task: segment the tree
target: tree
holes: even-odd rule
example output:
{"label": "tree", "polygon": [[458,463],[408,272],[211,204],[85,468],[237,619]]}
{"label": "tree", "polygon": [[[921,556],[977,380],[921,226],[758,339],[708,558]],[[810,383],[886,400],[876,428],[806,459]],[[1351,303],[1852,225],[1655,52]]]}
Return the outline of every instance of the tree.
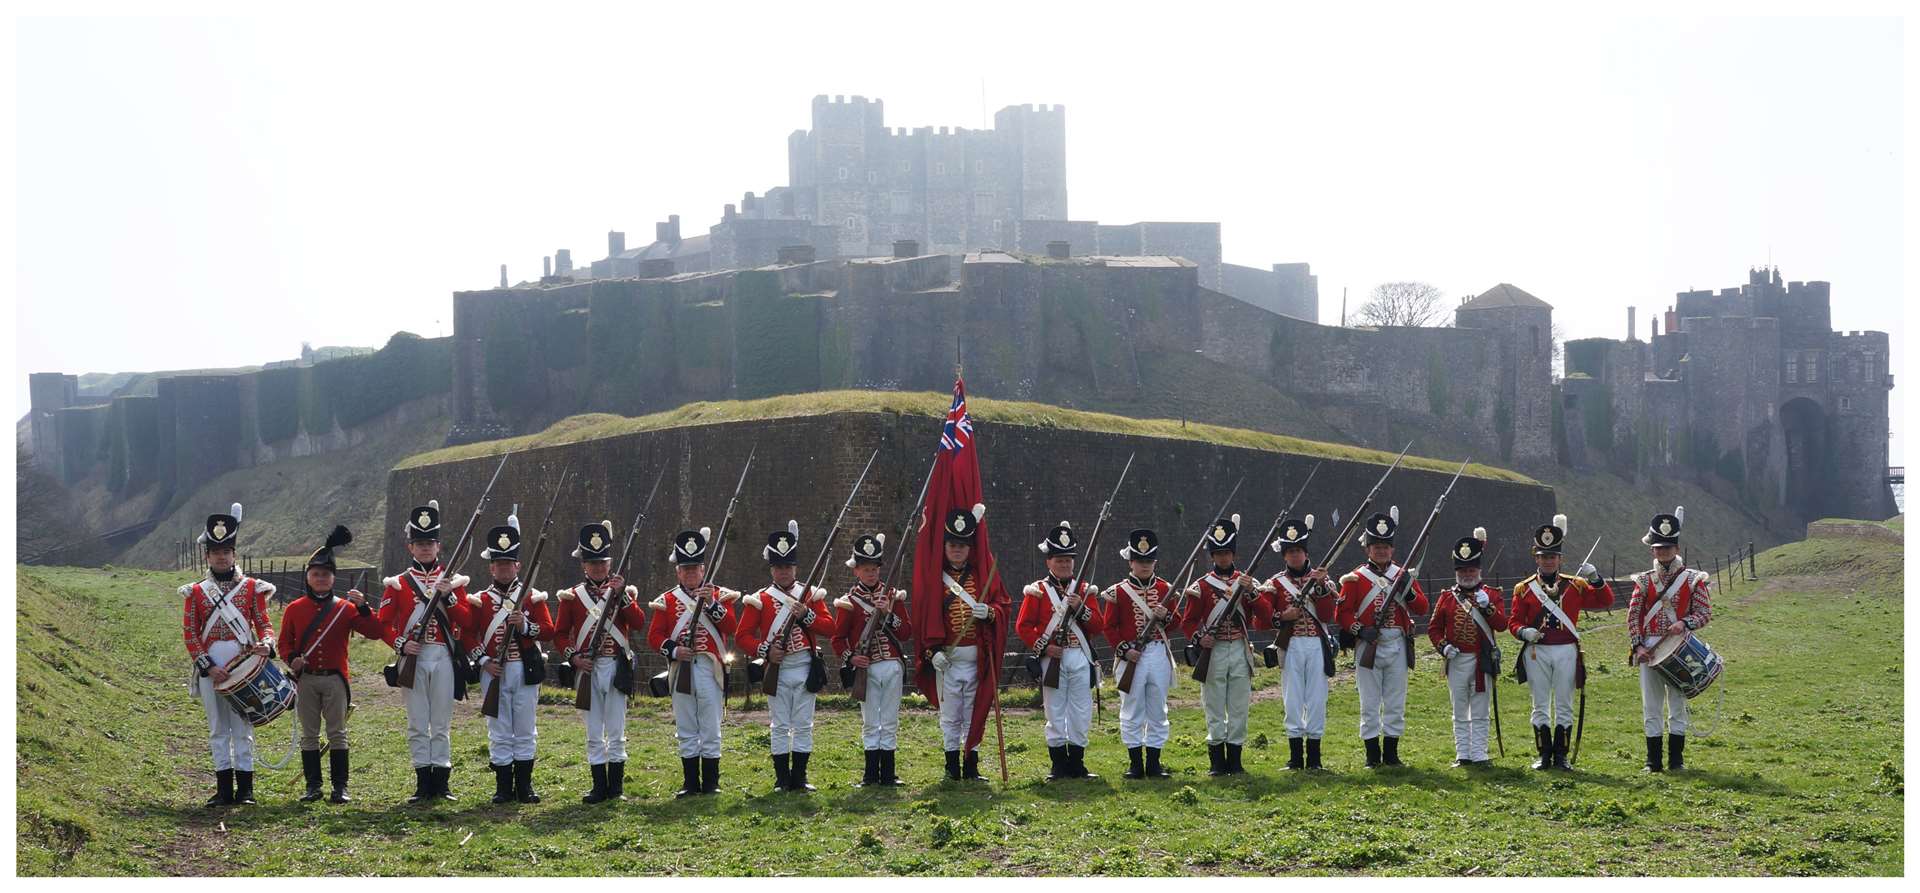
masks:
{"label": "tree", "polygon": [[1353,324],[1372,326],[1408,326],[1441,327],[1451,325],[1452,320],[1445,303],[1443,291],[1428,283],[1407,281],[1381,283],[1373,288],[1368,298],[1353,315]]}

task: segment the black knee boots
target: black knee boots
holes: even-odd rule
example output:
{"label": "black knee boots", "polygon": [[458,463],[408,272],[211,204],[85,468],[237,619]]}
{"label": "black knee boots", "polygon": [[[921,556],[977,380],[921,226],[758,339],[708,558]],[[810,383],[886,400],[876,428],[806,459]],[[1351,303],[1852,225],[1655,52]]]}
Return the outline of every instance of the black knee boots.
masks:
{"label": "black knee boots", "polygon": [[1144,758],[1144,746],[1128,747],[1129,767],[1122,777],[1131,780],[1137,780],[1145,778]]}
{"label": "black knee boots", "polygon": [[510,762],[506,764],[489,764],[496,777],[496,792],[490,801],[496,805],[506,804],[514,801],[514,764]]}
{"label": "black knee boots", "polygon": [[216,794],[204,804],[208,807],[227,806],[233,804],[233,784],[234,774],[233,770],[216,770]]}
{"label": "black knee boots", "polygon": [[863,774],[860,781],[855,784],[856,787],[863,787],[877,784],[879,779],[880,753],[877,749],[865,749],[864,754],[864,761]]}
{"label": "black knee boots", "polygon": [[330,803],[339,804],[350,802],[347,790],[349,775],[349,751],[344,749],[329,751],[329,780],[332,789],[328,799]]}
{"label": "black knee boots", "polygon": [[1685,734],[1670,734],[1667,736],[1668,750],[1667,768],[1670,773],[1685,770],[1684,758]]}
{"label": "black knee boots", "polygon": [[1381,764],[1381,751],[1380,740],[1376,738],[1363,739],[1366,752],[1366,768],[1378,768]]}
{"label": "black knee boots", "polygon": [[1552,745],[1553,749],[1553,768],[1561,770],[1570,770],[1571,766],[1567,761],[1571,740],[1572,726],[1555,726],[1553,733]]}
{"label": "black knee boots", "polygon": [[1400,766],[1405,765],[1399,760],[1398,749],[1399,736],[1383,736],[1382,755],[1382,766]]}
{"label": "black knee boots", "polygon": [[[513,793],[516,800],[521,803],[539,803],[542,799],[532,788],[533,759],[513,761]],[[610,788],[614,797],[619,798],[621,793],[620,773],[625,763],[609,764],[618,767],[611,772],[609,779]]]}
{"label": "black knee boots", "polygon": [[1646,737],[1646,747],[1647,753],[1644,771],[1651,773],[1663,773],[1662,760],[1661,737],[1656,735]]}
{"label": "black knee boots", "polygon": [[1306,739],[1306,768],[1316,770],[1323,768],[1321,760],[1321,739],[1317,738]]}
{"label": "black knee boots", "polygon": [[415,767],[416,781],[416,791],[405,801],[410,804],[422,803],[432,796],[435,788],[432,767]]}
{"label": "black knee boots", "polygon": [[592,784],[590,791],[581,798],[583,803],[596,804],[605,801],[609,797],[608,774],[607,764],[591,764],[590,769]]}
{"label": "black knee boots", "polygon": [[1304,739],[1297,737],[1288,738],[1289,748],[1289,758],[1286,766],[1286,770],[1300,770],[1304,768]]}
{"label": "black knee boots", "polygon": [[946,775],[949,780],[961,781],[962,775],[961,752],[957,750],[947,750],[945,754]]}
{"label": "black knee boots", "polygon": [[897,776],[895,759],[896,755],[896,750],[882,750],[877,752],[879,763],[879,782],[884,785],[891,786],[900,786],[905,783]]}
{"label": "black knee boots", "polygon": [[815,786],[811,785],[808,780],[808,767],[812,753],[795,751],[791,753],[791,762],[788,791],[810,793],[816,790]]}
{"label": "black knee boots", "polygon": [[719,792],[720,758],[709,758],[701,757],[701,793],[706,794],[715,794]]}
{"label": "black knee boots", "polygon": [[977,750],[969,750],[965,752],[961,777],[965,780],[975,780],[984,781],[985,777],[979,773],[979,756]]}
{"label": "black knee boots", "polygon": [[1145,750],[1146,757],[1145,772],[1148,778],[1167,778],[1171,777],[1170,773],[1165,769],[1161,762],[1162,748],[1147,746]]}
{"label": "black knee boots", "polygon": [[683,773],[683,785],[675,794],[676,799],[701,793],[700,757],[682,757],[681,761]]}
{"label": "black knee boots", "polygon": [[1530,765],[1533,770],[1546,770],[1552,768],[1554,749],[1552,733],[1552,726],[1534,726],[1533,730],[1538,758]]}
{"label": "black knee boots", "polygon": [[312,802],[320,800],[323,796],[321,788],[322,782],[320,760],[320,750],[303,750],[301,754],[306,787],[302,796],[298,798],[300,802]]}

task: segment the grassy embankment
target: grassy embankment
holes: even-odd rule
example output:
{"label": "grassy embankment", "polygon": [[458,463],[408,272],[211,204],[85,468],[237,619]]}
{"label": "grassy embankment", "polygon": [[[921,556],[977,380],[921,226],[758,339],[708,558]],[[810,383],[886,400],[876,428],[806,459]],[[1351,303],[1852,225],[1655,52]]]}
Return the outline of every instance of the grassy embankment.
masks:
{"label": "grassy embankment", "polygon": [[[935,718],[923,708],[906,711],[900,765],[908,787],[883,790],[849,788],[859,769],[858,718],[842,698],[825,699],[818,721],[814,796],[768,794],[764,698],[750,714],[729,708],[722,796],[674,802],[678,774],[666,704],[642,697],[631,706],[629,803],[587,809],[577,799],[587,782],[578,721],[566,695],[546,696],[537,782],[547,801],[535,806],[493,808],[477,699],[456,706],[456,803],[421,809],[400,804],[411,788],[400,700],[377,681],[383,646],[356,645],[358,709],[352,720],[356,801],[348,806],[298,805],[299,765],[259,774],[260,807],[215,811],[199,806],[212,788],[199,707],[184,694],[175,587],[182,575],[147,571],[18,568],[18,872],[25,874],[602,874],[606,873],[995,874],[1903,874],[1903,550],[1863,539],[1824,539],[1786,545],[1760,556],[1761,582],[1718,594],[1707,638],[1729,661],[1725,677],[1694,706],[1706,728],[1689,746],[1690,773],[1644,776],[1637,684],[1616,618],[1596,618],[1588,652],[1593,672],[1579,772],[1567,776],[1526,771],[1526,693],[1508,682],[1500,688],[1508,751],[1494,771],[1452,771],[1446,693],[1432,655],[1423,653],[1411,688],[1405,769],[1372,772],[1362,769],[1350,672],[1334,683],[1325,774],[1287,773],[1277,671],[1258,673],[1245,778],[1208,779],[1195,684],[1178,681],[1168,761],[1177,777],[1157,783],[1126,783],[1111,690],[1089,754],[1099,780],[1046,784],[1038,711],[1012,708],[1005,714],[1011,789],[941,782]],[[291,730],[286,718],[261,731],[261,751],[277,759]],[[1819,672],[1809,673],[1807,628],[1822,628]]]}

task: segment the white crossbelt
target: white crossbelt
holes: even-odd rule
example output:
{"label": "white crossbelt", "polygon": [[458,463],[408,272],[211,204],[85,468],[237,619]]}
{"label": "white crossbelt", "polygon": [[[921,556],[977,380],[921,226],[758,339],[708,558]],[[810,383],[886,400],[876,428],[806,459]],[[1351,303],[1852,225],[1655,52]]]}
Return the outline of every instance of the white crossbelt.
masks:
{"label": "white crossbelt", "polygon": [[1078,640],[1080,649],[1089,661],[1093,660],[1092,650],[1087,641],[1087,637],[1077,621],[1065,621],[1068,611],[1064,609],[1065,600],[1052,585],[1052,580],[1042,580],[1043,590],[1047,595],[1055,611],[1040,640],[1043,644],[1050,639],[1064,621],[1071,632]]}
{"label": "white crossbelt", "polygon": [[1546,609],[1578,640],[1582,640],[1581,633],[1559,606],[1544,590],[1541,586],[1537,575],[1529,584],[1531,591]]}
{"label": "white crossbelt", "polygon": [[[1363,566],[1356,569],[1356,573],[1370,582],[1371,588],[1354,613],[1356,618],[1364,616],[1377,601],[1386,597],[1393,585],[1389,580],[1373,572],[1370,567]],[[1390,574],[1404,571],[1401,566],[1391,563],[1386,571]]]}
{"label": "white crossbelt", "polygon": [[[250,647],[253,643],[251,626],[232,602],[232,598],[251,582],[251,578],[237,574],[235,584],[230,590],[222,592],[214,580],[209,578],[200,584],[201,595],[213,609],[201,633],[203,644],[211,641],[211,635],[216,621],[224,622],[242,647]],[[207,594],[210,587],[213,595]]]}
{"label": "white crossbelt", "polygon": [[[575,591],[583,606],[587,608],[587,616],[576,635],[573,651],[577,653],[587,645],[587,639],[598,625],[600,617],[612,600],[610,592],[609,597],[596,603],[593,599],[588,584],[583,582],[576,587]],[[633,655],[633,650],[626,636],[616,634],[610,636],[630,659]],[[613,622],[609,620],[610,627]]]}

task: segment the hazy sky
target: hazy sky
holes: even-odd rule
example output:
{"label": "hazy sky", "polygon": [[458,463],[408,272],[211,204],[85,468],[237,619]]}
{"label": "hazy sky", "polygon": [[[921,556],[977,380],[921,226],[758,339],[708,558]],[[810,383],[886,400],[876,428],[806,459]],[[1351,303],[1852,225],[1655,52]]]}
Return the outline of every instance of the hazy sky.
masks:
{"label": "hazy sky", "polygon": [[379,345],[395,330],[448,333],[452,290],[491,287],[503,262],[515,280],[537,276],[542,255],[570,247],[578,264],[604,255],[607,229],[644,245],[655,221],[677,212],[688,234],[704,232],[728,202],[786,183],[786,134],[807,127],[815,93],[884,98],[888,126],[979,126],[1004,104],[1066,104],[1070,216],[1103,221],[1220,220],[1229,263],[1310,262],[1320,278],[1322,320],[1336,321],[1343,286],[1357,298],[1381,280],[1422,279],[1460,296],[1509,281],[1552,303],[1568,337],[1623,336],[1627,304],[1645,321],[1680,289],[1734,287],[1770,259],[1788,278],[1832,281],[1834,328],[1888,330],[1903,371],[1903,33],[1897,20],[1534,20],[1514,15],[1321,19],[1172,7],[916,6],[894,3],[862,9],[789,5],[696,18],[684,9],[571,9],[513,20],[375,13],[326,19],[21,20],[17,26],[17,414],[26,410],[26,373],[140,370],[250,364],[295,356],[301,343]]}

